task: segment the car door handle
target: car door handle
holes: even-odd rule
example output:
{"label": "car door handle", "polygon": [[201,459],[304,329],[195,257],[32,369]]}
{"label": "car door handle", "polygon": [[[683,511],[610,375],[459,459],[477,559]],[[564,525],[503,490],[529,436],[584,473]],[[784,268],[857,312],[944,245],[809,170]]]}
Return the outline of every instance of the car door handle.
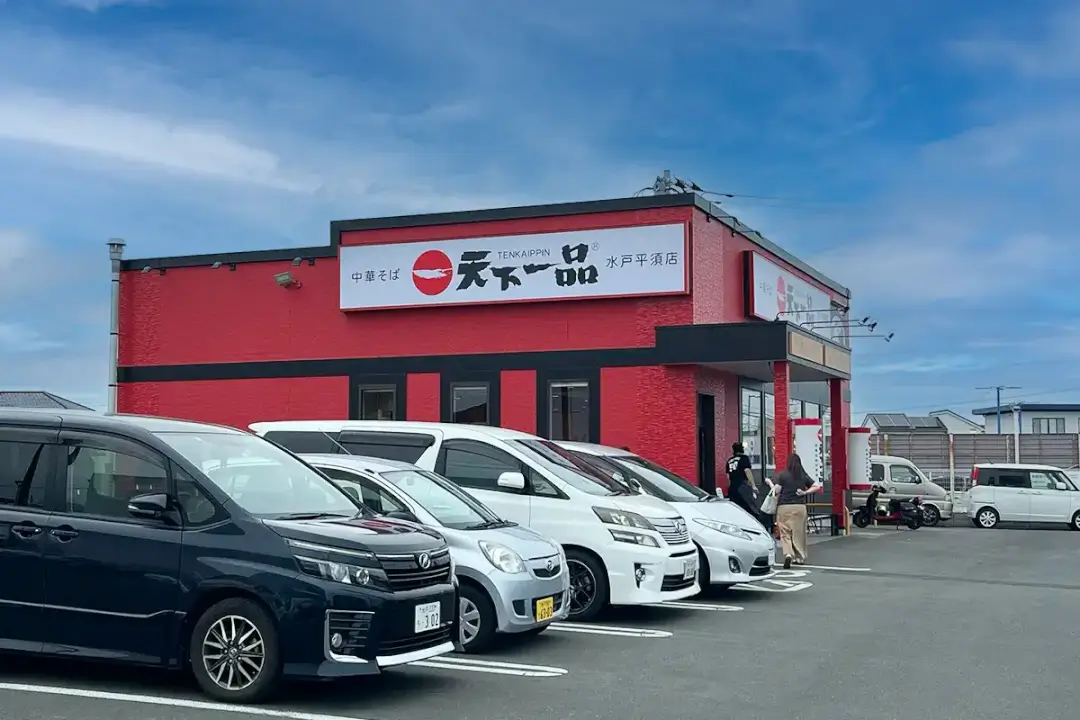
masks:
{"label": "car door handle", "polygon": [[42,528],[33,523],[20,523],[12,526],[11,531],[16,535],[25,539],[29,539],[38,536],[43,532]]}
{"label": "car door handle", "polygon": [[67,542],[79,536],[79,532],[69,526],[62,526],[51,531],[50,534],[56,538],[59,542]]}

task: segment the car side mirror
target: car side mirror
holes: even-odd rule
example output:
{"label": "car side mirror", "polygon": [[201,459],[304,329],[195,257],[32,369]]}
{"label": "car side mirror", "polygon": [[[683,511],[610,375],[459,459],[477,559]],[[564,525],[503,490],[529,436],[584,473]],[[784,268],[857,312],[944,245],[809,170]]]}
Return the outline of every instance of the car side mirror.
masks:
{"label": "car side mirror", "polygon": [[1055,484],[1056,489],[1060,491],[1064,491],[1067,490],[1067,486],[1064,482],[1058,481]]}
{"label": "car side mirror", "polygon": [[523,474],[519,472],[504,472],[497,478],[497,483],[498,487],[513,490],[524,490],[525,486],[525,479]]}
{"label": "car side mirror", "polygon": [[384,517],[421,524],[422,524],[419,518],[412,512],[405,510],[397,510],[386,513]]}
{"label": "car side mirror", "polygon": [[135,496],[129,499],[127,508],[130,515],[138,519],[156,520],[163,519],[170,508],[169,495],[162,493],[154,493]]}
{"label": "car side mirror", "polygon": [[359,492],[355,487],[347,485],[339,486],[344,493],[354,500],[363,503]]}

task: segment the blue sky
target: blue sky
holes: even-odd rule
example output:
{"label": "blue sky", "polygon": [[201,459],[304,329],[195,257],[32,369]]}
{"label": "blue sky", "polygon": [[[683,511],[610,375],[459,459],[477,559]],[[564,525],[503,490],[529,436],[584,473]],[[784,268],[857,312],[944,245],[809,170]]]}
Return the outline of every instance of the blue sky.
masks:
{"label": "blue sky", "polygon": [[325,243],[330,219],[625,196],[646,185],[665,167],[712,190],[774,198],[725,200],[730,212],[853,289],[856,315],[870,314],[895,341],[856,340],[854,409],[917,412],[992,404],[982,385],[1020,385],[1005,397],[1080,402],[1080,292],[1076,292],[1080,170],[1080,2],[928,1],[889,5],[831,0],[676,0],[666,3],[394,0],[0,0],[0,388],[43,388],[100,406],[105,395],[108,313],[107,237],[123,236],[133,257]]}

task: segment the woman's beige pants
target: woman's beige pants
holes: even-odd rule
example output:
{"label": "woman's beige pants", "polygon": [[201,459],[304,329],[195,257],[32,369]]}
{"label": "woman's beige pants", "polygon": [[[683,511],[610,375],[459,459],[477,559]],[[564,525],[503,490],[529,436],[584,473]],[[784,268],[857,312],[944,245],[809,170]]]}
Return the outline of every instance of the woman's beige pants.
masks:
{"label": "woman's beige pants", "polygon": [[784,556],[803,561],[807,559],[806,539],[807,529],[807,507],[802,504],[786,504],[778,506],[776,516],[780,531],[780,536]]}

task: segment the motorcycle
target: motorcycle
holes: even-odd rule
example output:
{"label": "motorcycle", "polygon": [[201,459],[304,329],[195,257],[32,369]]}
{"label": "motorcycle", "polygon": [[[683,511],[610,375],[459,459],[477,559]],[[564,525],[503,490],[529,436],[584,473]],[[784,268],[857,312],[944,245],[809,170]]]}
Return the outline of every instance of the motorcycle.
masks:
{"label": "motorcycle", "polygon": [[893,525],[897,527],[904,525],[913,530],[921,527],[925,523],[920,498],[903,499],[899,498],[889,498],[885,503],[879,503],[879,495],[886,490],[883,486],[874,485],[865,505],[857,509],[852,516],[852,521],[858,528],[864,528],[875,522],[880,525]]}

